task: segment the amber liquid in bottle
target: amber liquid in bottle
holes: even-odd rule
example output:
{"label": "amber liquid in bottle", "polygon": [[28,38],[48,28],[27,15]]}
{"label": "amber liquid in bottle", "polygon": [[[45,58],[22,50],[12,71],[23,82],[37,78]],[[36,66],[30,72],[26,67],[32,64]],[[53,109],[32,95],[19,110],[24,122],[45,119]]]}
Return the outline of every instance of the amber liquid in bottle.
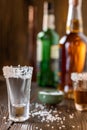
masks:
{"label": "amber liquid in bottle", "polygon": [[78,72],[78,73],[82,72],[86,70],[86,56],[87,38],[83,35],[82,28],[81,10],[81,0],[78,0],[78,3],[77,0],[70,0],[69,3],[69,8],[67,24],[66,29],[66,35],[60,39],[59,50],[59,70],[58,74],[60,75],[60,81],[59,79],[60,84],[59,86],[61,90],[63,90],[65,92],[65,96],[68,98],[73,98],[73,88],[71,78],[71,73],[74,72]]}

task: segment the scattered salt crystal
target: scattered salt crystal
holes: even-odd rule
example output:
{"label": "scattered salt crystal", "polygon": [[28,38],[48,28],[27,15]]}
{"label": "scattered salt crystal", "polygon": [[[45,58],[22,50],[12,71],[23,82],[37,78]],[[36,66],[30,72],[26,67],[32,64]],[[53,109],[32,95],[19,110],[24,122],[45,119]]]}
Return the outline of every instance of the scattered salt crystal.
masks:
{"label": "scattered salt crystal", "polygon": [[65,120],[65,117],[63,117],[63,120]]}
{"label": "scattered salt crystal", "polygon": [[6,119],[5,115],[3,118],[4,119]]}
{"label": "scattered salt crystal", "polygon": [[74,124],[73,126],[72,124],[72,128],[75,128]]}
{"label": "scattered salt crystal", "polygon": [[62,120],[62,118],[60,117],[58,117],[58,120]]}
{"label": "scattered salt crystal", "polygon": [[57,110],[54,110],[53,113],[57,113]]}
{"label": "scattered salt crystal", "polygon": [[37,125],[36,128],[37,129],[38,129]]}
{"label": "scattered salt crystal", "polygon": [[54,127],[55,126],[50,127],[53,129]]}
{"label": "scattered salt crystal", "polygon": [[39,108],[38,107],[42,109],[44,109],[44,106],[41,104],[36,103],[35,106],[35,108]]}
{"label": "scattered salt crystal", "polygon": [[4,123],[7,124],[7,122]]}
{"label": "scattered salt crystal", "polygon": [[62,124],[63,124],[63,121],[59,122]]}
{"label": "scattered salt crystal", "polygon": [[51,126],[49,125],[51,124],[47,124],[47,127]]}
{"label": "scattered salt crystal", "polygon": [[49,113],[50,113],[54,110],[50,109]]}
{"label": "scattered salt crystal", "polygon": [[63,112],[59,111],[59,115],[60,114]]}
{"label": "scattered salt crystal", "polygon": [[56,114],[55,117],[58,117],[60,115]]}
{"label": "scattered salt crystal", "polygon": [[62,127],[59,127],[59,129],[62,129]]}
{"label": "scattered salt crystal", "polygon": [[[52,127],[50,128],[55,129],[55,127],[52,123],[51,126],[50,125],[50,123],[55,122],[56,122],[56,125],[59,126],[59,130],[66,128],[65,127],[64,122],[66,118],[65,116],[62,116],[62,111],[58,111],[58,109],[53,107],[53,106],[48,109],[49,108],[45,107],[47,106],[42,104],[37,103],[33,104],[34,105],[34,109],[32,110],[31,111],[31,115],[29,116],[36,117],[40,120],[37,121],[41,120],[39,121],[44,122],[48,123],[47,124],[46,126],[48,127]],[[73,113],[69,115],[69,116],[71,120],[74,116],[74,115]],[[42,128],[40,128],[36,127],[36,130],[42,130]],[[74,126],[71,127],[74,128]]]}
{"label": "scattered salt crystal", "polygon": [[69,116],[71,120],[72,119],[74,118],[74,114],[70,114]]}
{"label": "scattered salt crystal", "polygon": [[45,117],[43,117],[41,121],[41,122],[45,121]]}
{"label": "scattered salt crystal", "polygon": [[62,125],[62,128],[65,128],[65,125]]}

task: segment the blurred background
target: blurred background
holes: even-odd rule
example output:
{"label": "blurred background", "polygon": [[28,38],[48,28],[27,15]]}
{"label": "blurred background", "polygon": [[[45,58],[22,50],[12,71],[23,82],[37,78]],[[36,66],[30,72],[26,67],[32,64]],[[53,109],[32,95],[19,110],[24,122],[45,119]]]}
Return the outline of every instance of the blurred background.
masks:
{"label": "blurred background", "polygon": [[[36,39],[37,33],[41,31],[42,30],[43,12],[43,6],[44,0],[0,0],[0,75],[2,75],[2,67],[5,65],[30,65],[34,67],[33,77],[33,81],[37,80],[36,79]],[[60,37],[65,34],[66,22],[67,18],[68,4],[68,0],[47,0],[53,2],[54,6],[54,9],[56,30]],[[82,3],[82,11],[83,25],[84,33],[87,37],[87,18],[86,14],[87,10],[87,0],[83,0]]]}

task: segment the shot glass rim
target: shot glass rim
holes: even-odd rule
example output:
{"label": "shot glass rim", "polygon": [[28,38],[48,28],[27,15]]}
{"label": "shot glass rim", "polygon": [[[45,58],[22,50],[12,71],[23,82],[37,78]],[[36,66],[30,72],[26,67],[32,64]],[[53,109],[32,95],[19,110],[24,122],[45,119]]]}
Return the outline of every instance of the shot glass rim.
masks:
{"label": "shot glass rim", "polygon": [[87,72],[78,73],[74,72],[72,73],[71,74],[71,80],[73,81],[86,80],[87,80]]}
{"label": "shot glass rim", "polygon": [[[18,65],[18,66],[12,66],[12,65],[9,66],[9,65],[8,66],[3,66],[2,70],[3,70],[3,74],[5,78],[15,77],[16,78],[16,77],[18,78],[21,77],[21,78],[29,78],[28,75],[31,75],[32,78],[33,67],[32,66],[26,66],[26,65],[25,66]],[[24,71],[24,74],[23,74]],[[24,69],[26,69],[24,70]],[[27,70],[25,71],[25,70]]]}

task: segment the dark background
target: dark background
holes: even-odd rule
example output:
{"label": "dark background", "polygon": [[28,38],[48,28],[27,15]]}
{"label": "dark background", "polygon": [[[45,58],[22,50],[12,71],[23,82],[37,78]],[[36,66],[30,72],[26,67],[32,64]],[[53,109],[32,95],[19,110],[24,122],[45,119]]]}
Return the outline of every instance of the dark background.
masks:
{"label": "dark background", "polygon": [[[36,36],[38,32],[42,30],[43,11],[43,4],[44,0],[0,0],[0,75],[2,75],[2,67],[5,65],[30,65],[34,67],[33,78],[33,80],[36,80]],[[60,37],[65,34],[66,21],[67,17],[68,5],[68,0],[47,0],[53,2],[55,9],[55,20],[56,30]],[[87,35],[87,0],[83,0],[82,3],[82,12],[83,20],[84,34]]]}

